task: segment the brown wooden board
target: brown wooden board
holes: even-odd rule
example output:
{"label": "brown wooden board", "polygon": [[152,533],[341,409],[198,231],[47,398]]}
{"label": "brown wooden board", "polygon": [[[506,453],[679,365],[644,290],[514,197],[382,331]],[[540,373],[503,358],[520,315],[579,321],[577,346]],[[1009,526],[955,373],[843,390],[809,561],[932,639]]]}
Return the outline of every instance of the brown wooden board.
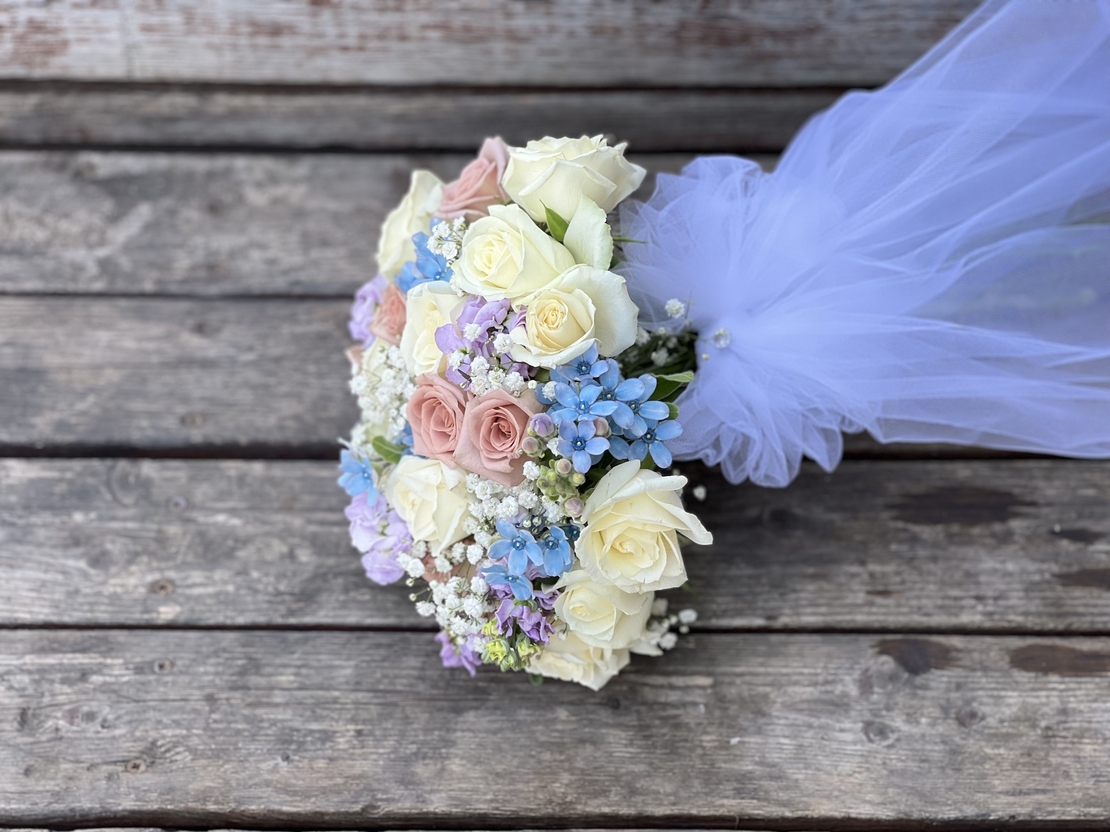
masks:
{"label": "brown wooden board", "polygon": [[937,0],[925,4],[903,0],[728,0],[631,3],[620,0],[561,0],[537,3],[512,0],[464,0],[446,7],[436,0],[368,0],[302,3],[297,0],[233,0],[215,5],[198,0],[36,4],[7,0],[0,4],[0,77],[11,79],[327,83],[347,84],[588,87],[873,85],[885,81],[927,50],[977,5],[976,0]]}
{"label": "brown wooden board", "polygon": [[759,826],[761,821],[821,828],[865,820],[974,821],[982,826],[1015,821],[1110,820],[1110,723],[1105,702],[1110,673],[1110,639],[963,636],[695,634],[662,659],[639,658],[601,693],[554,681],[534,690],[525,675],[482,671],[475,680],[441,667],[430,633],[22,630],[4,633],[0,645],[0,804],[0,821],[9,825],[131,824],[193,827],[234,821],[243,827],[546,826],[553,824]]}
{"label": "brown wooden board", "polygon": [[[846,462],[831,476],[810,465],[788,490],[730,486],[698,464],[680,466],[708,495],[701,503],[687,490],[687,503],[717,536],[714,547],[690,547],[686,554],[692,592],[669,592],[672,605],[697,608],[702,629],[1107,633],[1110,629],[1110,463],[1047,461]],[[431,622],[416,615],[403,584],[381,589],[364,578],[341,511],[347,502],[332,462],[143,461],[137,460],[2,460],[0,475],[0,625],[429,628]]]}
{"label": "brown wooden board", "polygon": [[35,84],[8,84],[0,87],[0,146],[47,146],[92,145],[124,147],[283,149],[422,150],[473,152],[486,136],[501,135],[508,143],[519,144],[547,135],[609,134],[639,151],[742,152],[781,150],[810,115],[833,104],[841,90],[471,90],[360,88],[317,87],[312,89],[263,87]]}

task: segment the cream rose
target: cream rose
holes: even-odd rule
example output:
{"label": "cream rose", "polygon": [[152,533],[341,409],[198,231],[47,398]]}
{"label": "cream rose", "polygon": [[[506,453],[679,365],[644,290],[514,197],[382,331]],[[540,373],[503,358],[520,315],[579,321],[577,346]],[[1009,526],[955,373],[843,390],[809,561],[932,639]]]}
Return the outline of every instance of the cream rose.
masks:
{"label": "cream rose", "polygon": [[683,509],[679,493],[688,480],[680,476],[663,476],[656,472],[642,470],[638,461],[632,460],[615,466],[603,477],[587,500],[582,517],[585,526],[574,548],[582,567],[597,583],[610,584],[631,593],[656,591],[681,586],[687,577],[677,537],[678,531],[695,543],[709,545],[713,538],[697,518]]}
{"label": "cream rose", "polygon": [[551,368],[563,364],[580,354],[596,341],[602,355],[617,355],[635,342],[638,310],[629,297],[624,278],[613,273],[585,265],[578,265],[567,271],[548,287],[522,300],[527,309],[524,324],[515,328],[510,334],[513,344],[511,352],[513,359],[534,366]]}
{"label": "cream rose", "polygon": [[609,584],[598,584],[583,570],[579,569],[563,574],[555,588],[564,590],[554,604],[554,612],[566,623],[569,630],[590,646],[617,649],[627,648],[643,640],[655,593],[630,593]]}
{"label": "cream rose", "polygon": [[548,138],[530,142],[523,148],[509,147],[509,162],[502,180],[502,186],[512,199],[538,221],[546,220],[545,206],[569,221],[583,196],[590,199],[607,213],[639,187],[646,173],[644,168],[628,162],[624,157],[625,143],[610,148],[602,136],[576,138]]}
{"label": "cream rose", "polygon": [[463,302],[447,282],[435,281],[416,286],[408,293],[406,305],[406,318],[399,345],[407,368],[412,375],[442,374],[445,369],[446,358],[435,341],[435,331],[439,327],[452,322],[456,310]]}
{"label": "cream rose", "polygon": [[412,173],[409,191],[398,206],[388,216],[383,224],[377,252],[377,259],[380,273],[390,279],[397,277],[405,263],[415,259],[415,249],[411,238],[416,232],[428,230],[428,226],[439,207],[445,185],[433,174],[425,170],[417,170]]}
{"label": "cream rose", "polygon": [[575,259],[568,249],[543,232],[518,205],[492,205],[488,215],[471,224],[464,235],[460,257],[454,267],[456,283],[464,290],[491,300],[515,299],[542,289],[575,264]]}
{"label": "cream rose", "polygon": [[553,636],[540,654],[532,659],[525,669],[530,673],[581,684],[595,691],[599,690],[629,663],[631,653],[626,649],[615,650],[588,645],[573,633],[566,633],[564,637]]}
{"label": "cream rose", "polygon": [[451,469],[438,460],[405,455],[389,474],[383,491],[390,504],[407,524],[414,540],[430,542],[434,555],[467,536],[463,523],[469,514],[469,502],[465,485],[465,472]]}

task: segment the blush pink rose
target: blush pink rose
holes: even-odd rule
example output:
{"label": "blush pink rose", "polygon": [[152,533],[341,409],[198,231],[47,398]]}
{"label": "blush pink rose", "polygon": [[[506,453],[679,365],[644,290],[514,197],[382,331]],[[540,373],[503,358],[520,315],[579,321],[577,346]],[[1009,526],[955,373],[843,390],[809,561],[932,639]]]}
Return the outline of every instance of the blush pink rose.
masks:
{"label": "blush pink rose", "polygon": [[462,432],[467,395],[459,388],[436,375],[422,375],[417,378],[417,386],[407,405],[407,417],[412,427],[414,452],[421,456],[438,459],[450,467],[456,467],[454,455]]}
{"label": "blush pink rose", "polygon": [[455,454],[456,461],[467,470],[507,486],[517,486],[524,478],[523,469],[526,459],[520,451],[531,417],[543,409],[531,391],[525,391],[518,398],[503,390],[497,390],[481,397],[472,399],[467,406]]}
{"label": "blush pink rose", "polygon": [[395,283],[391,283],[382,291],[382,295],[369,326],[370,331],[377,337],[393,345],[399,344],[406,320],[406,295]]}
{"label": "blush pink rose", "polygon": [[501,180],[508,161],[507,145],[498,137],[485,140],[478,157],[464,168],[458,179],[445,187],[437,216],[444,219],[462,217],[471,222],[487,215],[490,205],[507,203],[510,199],[501,186]]}

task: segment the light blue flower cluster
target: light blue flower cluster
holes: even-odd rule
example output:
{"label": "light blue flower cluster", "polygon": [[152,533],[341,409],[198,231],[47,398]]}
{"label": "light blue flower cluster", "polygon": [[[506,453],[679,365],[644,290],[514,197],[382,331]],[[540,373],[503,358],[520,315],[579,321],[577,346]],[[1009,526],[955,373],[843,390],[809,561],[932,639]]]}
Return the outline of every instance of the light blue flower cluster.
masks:
{"label": "light blue flower cluster", "polygon": [[342,450],[341,455],[341,462],[338,468],[342,472],[338,480],[339,486],[343,488],[350,497],[365,493],[369,502],[376,500],[378,495],[375,485],[374,471],[370,463],[347,450]]}
{"label": "light blue flower cluster", "polygon": [[650,374],[628,379],[622,378],[618,363],[613,359],[600,359],[596,345],[577,358],[551,372],[554,400],[541,388],[537,388],[537,397],[551,408],[548,413],[559,428],[557,454],[571,460],[575,471],[585,474],[607,450],[618,460],[636,459],[642,461],[649,457],[661,469],[671,465],[672,455],[664,443],[681,435],[682,429],[678,422],[670,418],[670,405],[650,398],[657,388],[657,378]]}
{"label": "light blue flower cluster", "polygon": [[572,560],[570,541],[564,529],[557,526],[549,527],[546,533],[539,541],[529,532],[517,527],[507,520],[497,520],[496,527],[501,539],[490,545],[489,558],[504,562],[483,569],[483,577],[493,586],[508,586],[517,600],[530,600],[533,596],[533,578],[557,578],[570,567]]}
{"label": "light blue flower cluster", "polygon": [[[448,265],[445,255],[433,253],[429,249],[430,236],[423,232],[417,232],[412,238],[415,248],[416,260],[405,263],[400,274],[395,279],[396,285],[406,293],[416,286],[435,281],[450,281],[454,272]],[[433,219],[431,223],[433,228],[440,221]]]}

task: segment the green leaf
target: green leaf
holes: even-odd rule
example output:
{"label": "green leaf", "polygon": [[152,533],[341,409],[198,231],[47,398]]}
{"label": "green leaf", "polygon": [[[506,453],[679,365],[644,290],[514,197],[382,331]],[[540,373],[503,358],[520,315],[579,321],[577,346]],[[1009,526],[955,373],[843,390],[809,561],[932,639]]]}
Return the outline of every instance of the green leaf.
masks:
{"label": "green leaf", "polygon": [[687,384],[693,381],[695,376],[694,372],[691,370],[678,373],[660,375],[658,379],[677,382],[683,384]]}
{"label": "green leaf", "polygon": [[400,461],[403,451],[403,446],[399,444],[390,442],[383,437],[374,437],[371,444],[374,451],[380,455],[384,461],[396,464]]}
{"label": "green leaf", "polygon": [[676,421],[679,417],[679,408],[672,402],[667,402],[669,410],[669,418]]}
{"label": "green leaf", "polygon": [[683,385],[678,382],[666,380],[665,377],[660,377],[655,390],[650,398],[659,401],[667,401],[669,397],[677,393]]}
{"label": "green leaf", "polygon": [[642,244],[646,242],[644,241],[635,239],[621,236],[615,236],[612,238],[614,243],[618,243],[622,244],[629,243],[637,243]]}
{"label": "green leaf", "polygon": [[554,239],[561,243],[563,242],[570,223],[554,211],[545,205],[545,210],[548,229]]}

